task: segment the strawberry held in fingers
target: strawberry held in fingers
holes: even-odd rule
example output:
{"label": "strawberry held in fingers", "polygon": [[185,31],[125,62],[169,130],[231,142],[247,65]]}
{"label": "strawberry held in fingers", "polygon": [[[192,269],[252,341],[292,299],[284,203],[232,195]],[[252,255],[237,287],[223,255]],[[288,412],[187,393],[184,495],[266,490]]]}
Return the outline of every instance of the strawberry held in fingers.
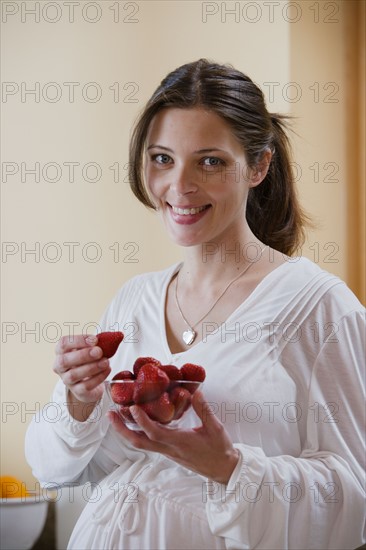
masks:
{"label": "strawberry held in fingers", "polygon": [[98,339],[97,345],[101,348],[103,352],[103,356],[106,358],[111,358],[116,352],[118,348],[124,337],[124,334],[121,332],[103,332],[97,335]]}

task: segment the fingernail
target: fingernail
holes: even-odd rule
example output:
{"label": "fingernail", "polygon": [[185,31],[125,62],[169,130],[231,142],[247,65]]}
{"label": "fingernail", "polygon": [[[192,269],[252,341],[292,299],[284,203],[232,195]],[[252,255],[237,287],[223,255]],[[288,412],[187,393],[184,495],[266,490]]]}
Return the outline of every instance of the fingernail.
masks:
{"label": "fingernail", "polygon": [[139,414],[138,407],[137,407],[134,405],[130,407],[130,411],[132,415],[135,419],[137,419]]}
{"label": "fingernail", "polygon": [[97,347],[93,347],[90,351],[90,356],[93,358],[99,358],[101,356],[102,352],[102,350],[101,349]]}
{"label": "fingernail", "polygon": [[89,336],[85,338],[85,342],[89,345],[95,345],[97,342],[97,338],[98,337],[90,335],[92,336]]}
{"label": "fingernail", "polygon": [[98,363],[99,367],[101,368],[105,368],[107,367],[109,363],[108,359],[104,359]]}

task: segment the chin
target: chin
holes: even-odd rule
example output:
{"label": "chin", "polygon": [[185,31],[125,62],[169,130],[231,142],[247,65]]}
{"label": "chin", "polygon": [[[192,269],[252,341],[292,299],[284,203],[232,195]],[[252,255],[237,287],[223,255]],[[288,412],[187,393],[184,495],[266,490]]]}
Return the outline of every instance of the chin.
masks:
{"label": "chin", "polygon": [[202,241],[196,238],[187,239],[189,238],[187,238],[174,236],[170,235],[170,239],[177,245],[183,247],[188,247],[197,246],[202,244]]}
{"label": "chin", "polygon": [[174,232],[169,231],[169,238],[177,245],[183,247],[187,247],[198,246],[205,242],[204,239],[196,234],[197,233],[188,235],[178,234]]}
{"label": "chin", "polygon": [[197,233],[191,229],[187,230],[181,229],[177,231],[177,228],[172,227],[169,222],[165,221],[164,225],[167,236],[170,240],[175,244],[179,246],[186,247],[198,245],[201,243],[201,239],[197,237]]}

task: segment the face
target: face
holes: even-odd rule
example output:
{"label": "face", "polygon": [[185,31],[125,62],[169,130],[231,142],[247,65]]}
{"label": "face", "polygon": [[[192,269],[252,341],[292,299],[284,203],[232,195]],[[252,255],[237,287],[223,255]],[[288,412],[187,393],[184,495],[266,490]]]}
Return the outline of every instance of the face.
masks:
{"label": "face", "polygon": [[211,242],[237,241],[243,239],[243,234],[248,228],[245,216],[246,203],[249,188],[259,183],[252,170],[248,168],[242,146],[233,135],[229,125],[215,113],[199,108],[182,109],[170,108],[161,111],[154,117],[147,136],[145,152],[145,179],[149,193],[161,216],[168,232],[173,241],[182,246],[191,246]]}

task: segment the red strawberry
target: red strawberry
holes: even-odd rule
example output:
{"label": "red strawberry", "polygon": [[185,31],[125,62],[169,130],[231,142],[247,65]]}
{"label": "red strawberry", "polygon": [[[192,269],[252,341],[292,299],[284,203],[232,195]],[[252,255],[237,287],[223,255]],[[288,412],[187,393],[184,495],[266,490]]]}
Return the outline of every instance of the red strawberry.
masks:
{"label": "red strawberry", "polygon": [[189,407],[191,402],[191,393],[186,389],[182,387],[178,387],[173,388],[169,393],[170,399],[173,404],[175,408],[175,411],[173,419],[179,419],[183,414]]}
{"label": "red strawberry", "polygon": [[111,395],[112,399],[116,404],[123,405],[128,405],[133,403],[134,386],[135,382],[131,380],[125,381],[116,381],[111,383]]}
{"label": "red strawberry", "polygon": [[167,392],[164,392],[160,397],[154,400],[147,403],[143,403],[139,405],[148,415],[151,419],[157,421],[161,423],[169,423],[173,418],[175,411],[174,406],[170,400]]}
{"label": "red strawberry", "polygon": [[125,370],[117,373],[112,379],[113,380],[134,380],[134,376],[132,372],[127,370]]}
{"label": "red strawberry", "polygon": [[203,382],[205,379],[206,374],[204,368],[198,365],[187,363],[188,364],[184,364],[181,368],[182,379],[192,381]]}
{"label": "red strawberry", "polygon": [[134,401],[137,403],[141,403],[153,400],[157,398],[166,390],[169,385],[169,379],[166,373],[161,370],[155,365],[151,363],[147,363],[140,368],[135,382]]}
{"label": "red strawberry", "polygon": [[167,374],[171,382],[172,381],[182,380],[182,375],[180,371],[176,366],[172,365],[160,365],[159,368]]}
{"label": "red strawberry", "polygon": [[193,364],[187,363],[181,367],[182,379],[187,381],[187,383],[181,385],[186,389],[192,394],[198,389],[199,385],[198,383],[204,381],[206,375],[203,367]]}
{"label": "red strawberry", "polygon": [[137,358],[133,366],[133,371],[136,378],[138,374],[138,373],[142,366],[148,363],[153,364],[160,367],[161,363],[157,359],[150,357],[141,357]]}
{"label": "red strawberry", "polygon": [[97,345],[101,348],[103,352],[103,356],[107,358],[111,358],[116,352],[118,348],[124,337],[124,334],[121,332],[103,332],[97,335],[98,339],[98,343]]}

